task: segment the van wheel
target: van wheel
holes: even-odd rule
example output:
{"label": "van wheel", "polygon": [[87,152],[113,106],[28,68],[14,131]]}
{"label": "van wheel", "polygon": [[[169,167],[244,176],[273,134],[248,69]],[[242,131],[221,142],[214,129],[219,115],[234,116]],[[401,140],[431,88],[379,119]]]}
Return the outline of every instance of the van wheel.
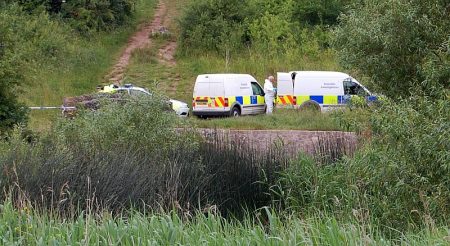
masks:
{"label": "van wheel", "polygon": [[235,106],[235,108],[234,106],[230,113],[230,116],[235,117],[239,117],[241,114],[241,112],[239,108]]}
{"label": "van wheel", "polygon": [[321,108],[319,104],[318,104],[314,101],[306,101],[299,107],[299,111],[319,112],[321,112]]}

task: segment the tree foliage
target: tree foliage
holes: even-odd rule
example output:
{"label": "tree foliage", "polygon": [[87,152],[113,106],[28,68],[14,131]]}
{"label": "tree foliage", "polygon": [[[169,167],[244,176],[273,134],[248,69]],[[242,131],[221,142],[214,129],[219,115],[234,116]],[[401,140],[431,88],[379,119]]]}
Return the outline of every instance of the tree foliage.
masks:
{"label": "tree foliage", "polygon": [[[68,61],[67,57],[79,57],[80,51],[74,49],[74,44],[80,42],[80,35],[87,36],[99,31],[110,30],[125,23],[132,14],[135,0],[97,0],[83,1],[79,0],[73,1],[49,0],[0,0],[0,131],[3,132],[18,123],[26,121],[26,111],[23,105],[18,102],[17,98],[23,88],[32,83],[40,83],[36,80],[36,76],[44,67],[48,72],[61,67]],[[77,30],[77,33],[72,33],[73,29]]]}
{"label": "tree foliage", "polygon": [[295,8],[293,8],[293,20],[301,24],[316,25],[322,24],[327,25],[334,25],[338,23],[338,18],[341,13],[344,12],[346,6],[355,1],[347,0],[294,0],[295,4]]}
{"label": "tree foliage", "polygon": [[450,55],[449,43],[450,39],[448,28],[450,24],[450,6],[447,1],[441,0],[420,1],[416,0],[395,0],[371,1],[365,0],[347,15],[343,15],[341,19],[342,23],[336,30],[335,46],[339,53],[340,60],[343,66],[369,76],[378,87],[387,95],[393,97],[406,97],[410,95],[412,90],[420,89],[431,95],[442,93],[443,89],[449,86],[450,71],[449,67]]}
{"label": "tree foliage", "polygon": [[185,11],[183,18],[180,20],[181,34],[180,36],[181,46],[184,50],[191,48],[197,48],[201,47],[206,50],[210,50],[221,51],[224,46],[231,45],[240,45],[245,39],[245,35],[242,29],[243,23],[250,14],[247,1],[231,0],[233,1],[217,0],[201,0],[199,1],[193,1]]}
{"label": "tree foliage", "polygon": [[60,18],[71,25],[76,30],[85,35],[89,35],[91,32],[107,30],[111,30],[118,26],[125,24],[129,18],[133,15],[133,10],[136,0],[72,0],[68,1],[58,0],[8,0],[6,1],[18,3],[27,13],[40,13],[44,11],[48,13],[52,16]]}
{"label": "tree foliage", "polygon": [[[320,28],[310,28],[316,25],[318,26],[333,25],[337,23],[337,17],[343,10],[348,1],[341,0],[327,1],[289,0],[272,0],[268,1],[262,0],[236,1],[210,0],[193,1],[185,11],[184,15],[180,22],[182,32],[180,39],[181,47],[184,52],[211,50],[221,52],[225,49],[239,52],[242,48],[255,47],[257,51],[271,55],[291,51],[297,46],[305,44],[307,47],[310,40],[305,40],[305,35],[300,34],[305,30],[309,31],[308,35],[313,42],[318,41],[322,47],[326,47],[328,42],[327,35],[323,35],[324,31]],[[319,34],[316,30],[322,30]]]}
{"label": "tree foliage", "polygon": [[29,15],[25,13],[16,5],[8,5],[0,11],[0,131],[4,131],[15,124],[26,121],[26,111],[23,106],[17,101],[17,97],[20,92],[20,86],[25,85],[33,79],[33,76],[38,70],[40,66],[52,64],[55,66],[58,58],[67,54],[67,40],[71,39],[69,31],[55,21],[50,20],[48,15],[44,13],[37,15]]}

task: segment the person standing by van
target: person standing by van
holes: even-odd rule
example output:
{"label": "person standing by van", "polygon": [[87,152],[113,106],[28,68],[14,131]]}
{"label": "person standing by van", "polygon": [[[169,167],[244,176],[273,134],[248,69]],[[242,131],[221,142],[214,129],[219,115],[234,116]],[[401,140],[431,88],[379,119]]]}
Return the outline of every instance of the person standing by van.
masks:
{"label": "person standing by van", "polygon": [[275,80],[273,76],[267,76],[269,77],[265,80],[264,89],[265,97],[265,101],[267,106],[266,110],[266,114],[272,114],[273,112],[273,106],[275,95],[275,90],[273,84],[273,83]]}

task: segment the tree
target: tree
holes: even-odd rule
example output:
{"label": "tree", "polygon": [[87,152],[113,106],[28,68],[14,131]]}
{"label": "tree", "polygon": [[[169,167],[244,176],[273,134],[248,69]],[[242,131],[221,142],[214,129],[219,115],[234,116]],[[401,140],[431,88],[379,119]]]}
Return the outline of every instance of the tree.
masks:
{"label": "tree", "polygon": [[444,0],[384,0],[378,1],[365,0],[348,14],[341,16],[341,24],[335,31],[334,45],[337,50],[341,64],[348,69],[355,70],[361,74],[369,76],[378,89],[392,98],[407,97],[414,91],[419,90],[428,95],[435,96],[442,96],[444,89],[449,87],[450,70],[449,61],[449,37],[448,28],[450,24],[450,4]]}
{"label": "tree", "polygon": [[33,77],[41,66],[55,65],[60,57],[68,55],[68,46],[67,42],[71,37],[68,30],[56,22],[49,19],[49,17],[46,13],[36,14],[29,14],[25,12],[16,4],[9,4],[4,6],[0,11],[0,132],[4,133],[8,129],[19,123],[26,122],[27,116],[27,110],[17,99],[20,94],[20,90],[22,86],[36,82]]}

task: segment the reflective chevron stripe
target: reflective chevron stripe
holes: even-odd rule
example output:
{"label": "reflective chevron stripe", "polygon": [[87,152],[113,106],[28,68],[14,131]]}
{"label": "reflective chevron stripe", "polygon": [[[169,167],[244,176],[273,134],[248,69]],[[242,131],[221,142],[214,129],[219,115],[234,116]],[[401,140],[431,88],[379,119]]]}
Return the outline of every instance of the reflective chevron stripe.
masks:
{"label": "reflective chevron stripe", "polygon": [[322,105],[334,105],[343,104],[343,96],[329,95],[298,95],[294,96],[290,95],[282,95],[277,97],[277,104],[278,104],[282,106],[297,105],[302,105],[304,102],[309,101],[314,101]]}

